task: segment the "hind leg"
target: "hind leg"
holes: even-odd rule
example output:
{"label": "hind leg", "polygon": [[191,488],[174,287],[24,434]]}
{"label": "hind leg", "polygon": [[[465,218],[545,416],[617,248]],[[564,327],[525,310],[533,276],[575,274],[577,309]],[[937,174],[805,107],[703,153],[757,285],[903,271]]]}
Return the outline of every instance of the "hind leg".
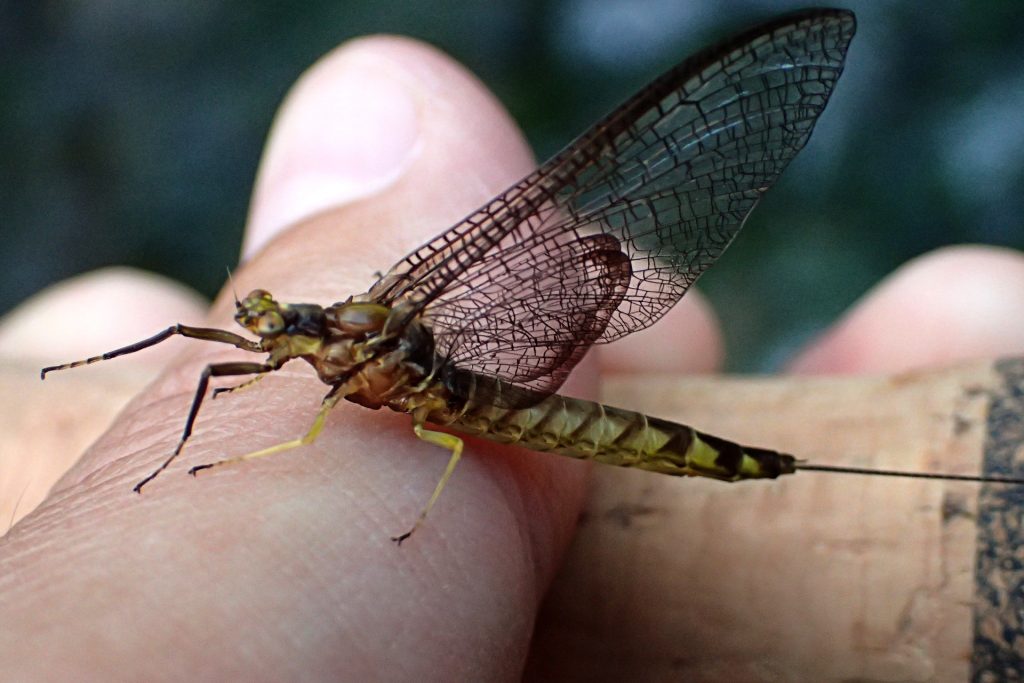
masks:
{"label": "hind leg", "polygon": [[416,435],[422,440],[449,450],[451,454],[447,465],[430,498],[411,529],[404,533],[391,539],[399,545],[410,536],[424,523],[429,512],[438,499],[454,471],[456,466],[460,459],[464,445],[463,439],[444,432],[427,430],[420,424],[415,424],[413,428]]}

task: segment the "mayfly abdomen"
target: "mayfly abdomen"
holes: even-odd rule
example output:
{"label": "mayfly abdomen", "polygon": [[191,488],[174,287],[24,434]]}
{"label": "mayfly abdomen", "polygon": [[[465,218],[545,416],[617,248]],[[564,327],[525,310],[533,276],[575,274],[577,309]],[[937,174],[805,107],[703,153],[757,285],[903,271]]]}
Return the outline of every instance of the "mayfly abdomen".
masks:
{"label": "mayfly abdomen", "polygon": [[702,476],[727,481],[776,477],[796,471],[796,459],[792,456],[770,450],[742,446],[731,441],[705,434],[687,426],[594,402],[557,395],[553,395],[532,407],[521,409],[507,409],[489,405],[471,405],[450,426],[462,432],[500,442],[520,445],[533,450],[549,452],[624,467],[633,467],[678,476]]}

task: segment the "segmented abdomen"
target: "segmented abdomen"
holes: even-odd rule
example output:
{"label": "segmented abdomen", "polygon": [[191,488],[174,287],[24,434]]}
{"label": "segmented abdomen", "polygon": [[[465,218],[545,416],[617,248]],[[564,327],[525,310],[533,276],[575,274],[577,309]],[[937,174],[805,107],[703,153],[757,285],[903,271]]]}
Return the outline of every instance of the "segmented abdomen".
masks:
{"label": "segmented abdomen", "polygon": [[503,443],[516,444],[535,450],[555,453],[625,467],[634,467],[672,475],[703,476],[728,481],[758,478],[773,478],[795,472],[795,457],[771,450],[747,447],[700,432],[690,427],[589,401],[553,395],[533,407],[524,409],[506,409],[488,405],[470,405],[449,425],[459,431]]}

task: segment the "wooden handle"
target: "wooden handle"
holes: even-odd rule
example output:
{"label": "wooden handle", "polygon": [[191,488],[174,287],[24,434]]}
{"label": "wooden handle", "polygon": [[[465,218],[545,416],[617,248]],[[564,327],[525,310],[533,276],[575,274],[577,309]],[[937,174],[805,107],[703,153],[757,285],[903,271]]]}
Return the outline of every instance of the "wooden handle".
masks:
{"label": "wooden handle", "polygon": [[[666,680],[698,681],[1005,680],[1024,664],[1022,527],[1023,489],[1015,487],[804,472],[774,481],[727,484],[597,466],[592,493],[566,565],[548,599],[538,629],[531,669],[537,679]],[[1006,360],[890,377],[724,379],[626,376],[607,383],[604,401],[684,423],[748,444],[780,449],[818,463],[922,471],[990,474],[1024,455],[1024,360]]]}

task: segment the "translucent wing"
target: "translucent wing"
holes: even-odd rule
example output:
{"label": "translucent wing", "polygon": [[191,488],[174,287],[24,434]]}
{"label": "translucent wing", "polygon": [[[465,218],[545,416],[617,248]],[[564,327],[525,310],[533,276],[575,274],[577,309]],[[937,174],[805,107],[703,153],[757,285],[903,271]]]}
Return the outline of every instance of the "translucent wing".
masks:
{"label": "translucent wing", "polygon": [[590,345],[610,341],[655,323],[726,249],[755,205],[806,142],[841,73],[856,21],[850,11],[810,10],[762,25],[718,46],[702,51],[663,75],[533,173],[394,266],[369,292],[369,298],[385,303],[407,302],[410,316],[421,315],[433,327],[438,356],[463,369],[544,394],[555,390]]}
{"label": "translucent wing", "polygon": [[[533,241],[501,251],[506,270],[489,274],[487,285],[477,292],[471,290],[447,302],[434,318],[433,307],[428,308],[428,320],[433,324],[436,349],[446,361],[458,367],[501,379],[531,391],[538,398],[558,387],[592,344],[601,338],[624,297],[631,280],[630,260],[612,235],[596,234],[563,241],[548,240],[543,251],[537,251]],[[505,285],[518,291],[518,297],[494,296]],[[522,287],[523,281],[530,281],[534,286]]]}

